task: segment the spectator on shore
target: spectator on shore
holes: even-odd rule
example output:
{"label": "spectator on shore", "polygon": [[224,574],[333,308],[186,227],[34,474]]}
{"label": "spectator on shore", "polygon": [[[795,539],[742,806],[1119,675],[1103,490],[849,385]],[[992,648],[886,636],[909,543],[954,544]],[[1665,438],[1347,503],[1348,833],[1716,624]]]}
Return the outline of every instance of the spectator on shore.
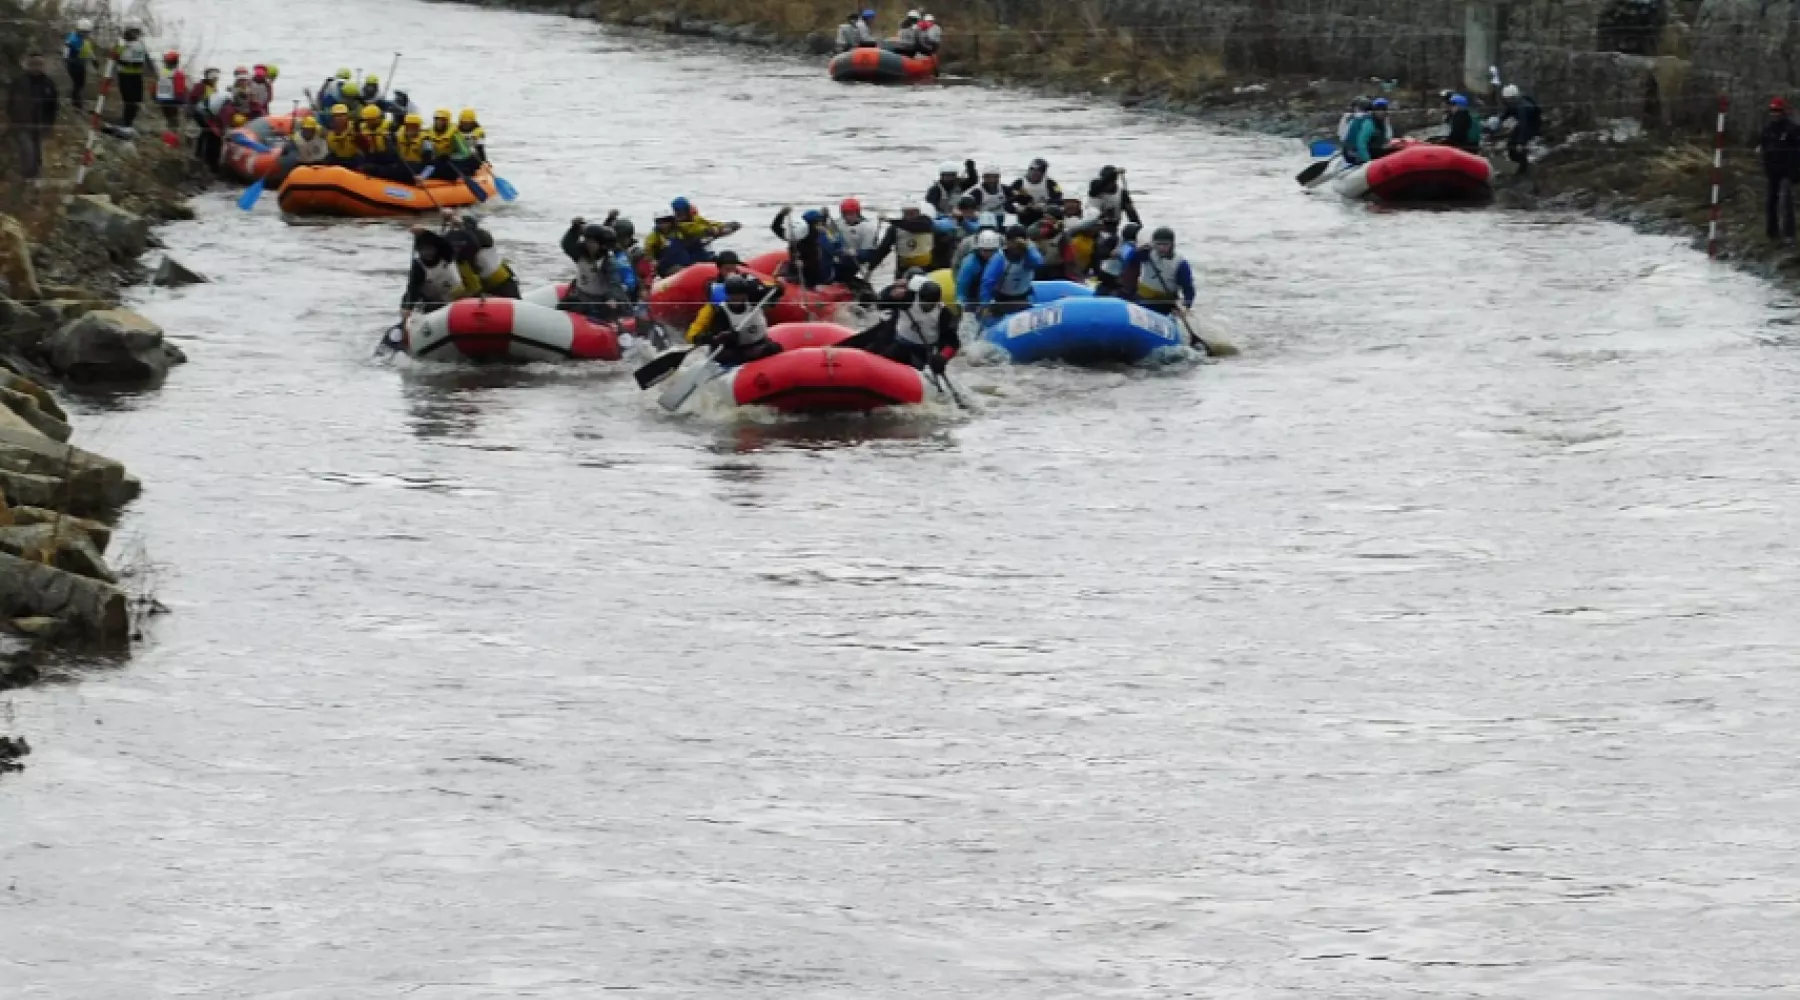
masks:
{"label": "spectator on shore", "polygon": [[1496,127],[1503,126],[1510,119],[1514,124],[1508,135],[1506,147],[1508,158],[1518,165],[1517,175],[1522,176],[1529,172],[1528,144],[1542,133],[1542,117],[1540,108],[1532,98],[1523,94],[1517,85],[1509,84],[1503,88],[1502,95],[1503,108]]}
{"label": "spectator on shore", "polygon": [[1795,214],[1793,200],[1793,182],[1800,169],[1800,126],[1789,117],[1787,103],[1782,97],[1771,99],[1768,108],[1768,119],[1760,134],[1758,145],[1766,180],[1766,231],[1768,239],[1793,244],[1795,237]]}
{"label": "spectator on shore", "polygon": [[59,97],[54,84],[47,74],[43,54],[33,51],[25,56],[22,64],[24,72],[14,80],[7,94],[6,106],[7,132],[12,146],[16,149],[21,177],[27,181],[34,181],[41,177],[43,164],[42,149],[44,141],[50,134],[56,121]]}
{"label": "spectator on shore", "polygon": [[86,17],[76,21],[75,30],[65,38],[65,67],[71,81],[70,101],[75,107],[80,108],[89,66],[95,63],[97,58],[91,37],[95,23]]}

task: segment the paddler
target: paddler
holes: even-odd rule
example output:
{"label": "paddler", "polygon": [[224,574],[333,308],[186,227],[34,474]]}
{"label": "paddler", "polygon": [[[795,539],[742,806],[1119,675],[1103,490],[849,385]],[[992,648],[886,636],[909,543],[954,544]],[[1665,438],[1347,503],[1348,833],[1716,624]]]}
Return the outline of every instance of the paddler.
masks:
{"label": "paddler", "polygon": [[955,270],[958,301],[976,305],[980,300],[982,279],[988,265],[1002,249],[1003,241],[999,231],[988,229],[974,236],[970,252],[963,256]]}
{"label": "paddler", "polygon": [[464,107],[458,114],[457,130],[463,142],[463,148],[470,151],[468,156],[455,162],[456,169],[467,175],[489,161],[485,146],[485,131],[479,122],[476,111],[472,108]]}
{"label": "paddler", "polygon": [[405,325],[415,310],[429,312],[456,300],[473,294],[479,289],[467,284],[454,259],[454,249],[445,238],[422,227],[414,227],[414,250],[407,284],[401,303],[401,324]]}
{"label": "paddler", "polygon": [[746,275],[734,275],[725,281],[723,301],[705,305],[687,331],[687,339],[694,344],[717,344],[721,349],[714,361],[722,367],[732,367],[780,353],[781,345],[768,337],[768,324],[760,297],[767,294],[760,282]]}
{"label": "paddler", "polygon": [[396,156],[387,125],[378,107],[366,103],[361,109],[356,134],[360,157],[360,170],[370,176],[399,181],[409,181],[413,179]]}
{"label": "paddler", "polygon": [[942,48],[942,30],[931,13],[922,13],[916,32],[916,41],[918,50],[921,55],[934,55]]}
{"label": "paddler", "polygon": [[635,300],[636,276],[625,256],[617,252],[617,233],[610,225],[590,224],[578,216],[572,222],[561,242],[561,247],[575,264],[576,276],[559,307],[598,320],[611,320],[629,311]]}
{"label": "paddler", "polygon": [[902,307],[884,309],[882,318],[864,332],[872,338],[865,350],[921,370],[928,368],[941,376],[947,364],[960,350],[959,319],[954,310],[943,305],[943,288],[929,277],[918,277],[909,282],[910,301]]}
{"label": "paddler", "polygon": [[343,102],[353,74],[349,68],[340,68],[333,77],[327,79],[318,89],[317,96],[320,106],[329,107]]}
{"label": "paddler", "polygon": [[979,182],[963,193],[976,198],[978,211],[1005,214],[1008,210],[1009,191],[1002,185],[1000,168],[996,165],[988,164],[982,167]]}
{"label": "paddler", "polygon": [[509,261],[505,260],[496,248],[492,235],[480,225],[478,219],[469,214],[459,218],[452,209],[443,212],[446,228],[445,237],[452,247],[466,286],[477,288],[476,293],[484,297],[519,299],[521,295],[515,273]]}
{"label": "paddler", "polygon": [[966,160],[964,171],[960,171],[952,161],[945,161],[939,165],[937,181],[927,189],[923,200],[931,205],[934,214],[949,214],[965,191],[978,185],[980,181],[973,160]]}
{"label": "paddler", "polygon": [[873,259],[881,238],[880,228],[876,221],[864,216],[859,198],[850,197],[842,200],[839,207],[839,218],[833,226],[835,241],[838,249],[837,276],[839,280],[853,286],[863,280],[864,269]]}
{"label": "paddler", "polygon": [[288,143],[294,152],[298,163],[304,165],[311,165],[327,163],[332,159],[333,153],[328,139],[320,133],[319,124],[311,114],[306,114],[300,121],[297,131],[289,137]]}
{"label": "paddler", "polygon": [[837,35],[838,52],[843,52],[863,47],[874,47],[877,43],[872,25],[877,13],[872,9],[865,9],[848,17],[839,27]]}
{"label": "paddler", "polygon": [[928,204],[904,206],[901,219],[893,221],[875,251],[868,268],[872,273],[892,250],[896,256],[896,272],[914,267],[927,268],[931,266],[935,249],[936,233],[933,207]]}
{"label": "paddler", "polygon": [[694,263],[684,242],[679,238],[676,228],[676,218],[672,212],[666,212],[655,215],[652,232],[644,239],[644,252],[654,265],[656,274],[660,277],[666,277]]}
{"label": "paddler", "polygon": [[1195,284],[1191,267],[1186,259],[1175,252],[1175,233],[1170,227],[1160,227],[1153,232],[1150,248],[1134,247],[1125,259],[1125,273],[1122,282],[1126,295],[1146,308],[1164,315],[1172,314],[1178,306],[1183,309],[1191,308],[1196,296]]}
{"label": "paddler", "polygon": [[[806,287],[811,288],[833,283],[836,276],[836,261],[825,226],[826,214],[823,210],[809,209],[797,220],[791,219],[792,209],[784,206],[774,217],[770,229],[789,244],[789,277],[795,277]],[[798,275],[793,274],[794,264],[798,264]]]}
{"label": "paddler", "polygon": [[400,130],[392,136],[393,150],[411,178],[426,179],[428,169],[436,157],[435,150],[423,130],[423,119],[417,113],[404,116]]}
{"label": "paddler", "polygon": [[355,127],[356,123],[345,104],[337,104],[330,107],[331,126],[325,137],[332,161],[338,165],[353,167],[361,160],[361,143]]}
{"label": "paddler", "polygon": [[671,203],[671,211],[674,217],[676,237],[685,245],[689,256],[694,262],[709,261],[714,257],[708,246],[713,240],[736,232],[741,226],[736,222],[717,223],[700,215],[689,199],[685,197],[676,197]]}
{"label": "paddler", "polygon": [[1037,250],[1030,245],[1027,232],[1022,226],[1014,225],[1007,230],[1005,248],[987,263],[983,273],[977,301],[986,317],[993,318],[1024,310],[1030,305],[1032,281],[1043,261]]}
{"label": "paddler", "polygon": [[1446,145],[1472,153],[1479,154],[1483,135],[1482,123],[1478,115],[1471,109],[1469,99],[1463,94],[1453,94],[1447,99],[1450,109],[1446,120],[1448,131],[1442,142]]}
{"label": "paddler", "polygon": [[1099,213],[1112,211],[1134,223],[1142,223],[1124,183],[1125,170],[1106,164],[1089,186],[1087,203]]}
{"label": "paddler", "polygon": [[431,124],[425,131],[426,138],[432,146],[435,156],[433,167],[447,176],[453,176],[461,172],[455,164],[472,156],[472,151],[453,123],[451,111],[447,108],[438,108],[434,112]]}
{"label": "paddler", "polygon": [[1024,176],[1016,179],[1009,187],[1007,193],[1009,208],[1014,214],[1020,214],[1027,208],[1042,209],[1049,205],[1063,202],[1063,193],[1057,182],[1048,176],[1048,162],[1040,157],[1031,162]]}

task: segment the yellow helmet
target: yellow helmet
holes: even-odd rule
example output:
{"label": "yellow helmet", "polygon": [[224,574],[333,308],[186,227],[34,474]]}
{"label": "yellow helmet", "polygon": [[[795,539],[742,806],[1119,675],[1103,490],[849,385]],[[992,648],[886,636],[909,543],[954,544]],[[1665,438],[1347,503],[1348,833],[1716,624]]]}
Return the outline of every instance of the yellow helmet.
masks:
{"label": "yellow helmet", "polygon": [[243,113],[238,113],[233,115],[233,122],[234,126],[242,126],[248,123],[248,119]]}
{"label": "yellow helmet", "polygon": [[434,119],[440,119],[446,121],[452,119],[452,114],[450,110],[446,108],[439,108],[434,111]]}
{"label": "yellow helmet", "polygon": [[317,129],[319,124],[315,117],[308,115],[301,120],[300,124],[300,128],[305,129]]}
{"label": "yellow helmet", "polygon": [[415,126],[422,125],[422,119],[420,115],[416,113],[408,113],[403,120],[403,124],[410,126]]}
{"label": "yellow helmet", "polygon": [[366,122],[377,121],[382,117],[382,113],[379,107],[371,104],[363,106],[360,112],[361,119]]}
{"label": "yellow helmet", "polygon": [[364,81],[365,85],[378,86],[379,88],[380,82],[378,74],[370,74],[366,76]]}
{"label": "yellow helmet", "polygon": [[341,68],[335,73],[335,78],[348,81],[352,78],[352,71],[348,68]]}
{"label": "yellow helmet", "polygon": [[478,121],[474,108],[463,108],[460,112],[458,119],[460,123],[474,124]]}
{"label": "yellow helmet", "polygon": [[329,111],[330,115],[335,119],[341,119],[349,116],[349,108],[345,105],[340,103],[332,106]]}

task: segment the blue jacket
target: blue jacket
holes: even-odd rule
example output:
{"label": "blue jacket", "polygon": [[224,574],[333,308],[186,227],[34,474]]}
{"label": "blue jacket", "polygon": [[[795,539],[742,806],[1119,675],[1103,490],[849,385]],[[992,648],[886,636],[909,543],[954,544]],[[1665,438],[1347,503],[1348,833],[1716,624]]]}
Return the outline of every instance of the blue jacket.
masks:
{"label": "blue jacket", "polygon": [[955,283],[958,301],[967,304],[979,303],[984,272],[987,263],[980,258],[979,251],[970,251],[964,258],[955,277]]}
{"label": "blue jacket", "polygon": [[979,302],[985,304],[993,302],[996,293],[1004,292],[1015,297],[1029,294],[1031,282],[1037,270],[1043,266],[1042,256],[1035,247],[1028,246],[1023,257],[1017,262],[1009,261],[1004,251],[998,253],[988,262],[983,271],[980,288]]}

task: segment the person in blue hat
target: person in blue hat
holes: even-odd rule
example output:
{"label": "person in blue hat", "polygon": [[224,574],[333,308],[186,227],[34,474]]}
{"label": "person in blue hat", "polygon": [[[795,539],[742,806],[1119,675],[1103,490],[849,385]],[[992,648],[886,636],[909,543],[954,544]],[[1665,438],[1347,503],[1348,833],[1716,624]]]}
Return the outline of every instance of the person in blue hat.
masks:
{"label": "person in blue hat", "polygon": [[1369,114],[1352,119],[1343,148],[1343,159],[1352,166],[1365,164],[1385,154],[1394,136],[1393,128],[1388,118],[1390,102],[1385,98],[1377,98],[1371,102]]}
{"label": "person in blue hat", "polygon": [[865,9],[859,12],[853,13],[839,27],[837,35],[837,51],[842,52],[864,47],[876,47],[878,43],[874,33],[873,24],[876,17],[876,11],[872,9]]}
{"label": "person in blue hat", "polygon": [[1448,132],[1442,144],[1479,155],[1483,132],[1481,120],[1472,107],[1468,98],[1461,94],[1452,94],[1448,98],[1449,111],[1446,118]]}

